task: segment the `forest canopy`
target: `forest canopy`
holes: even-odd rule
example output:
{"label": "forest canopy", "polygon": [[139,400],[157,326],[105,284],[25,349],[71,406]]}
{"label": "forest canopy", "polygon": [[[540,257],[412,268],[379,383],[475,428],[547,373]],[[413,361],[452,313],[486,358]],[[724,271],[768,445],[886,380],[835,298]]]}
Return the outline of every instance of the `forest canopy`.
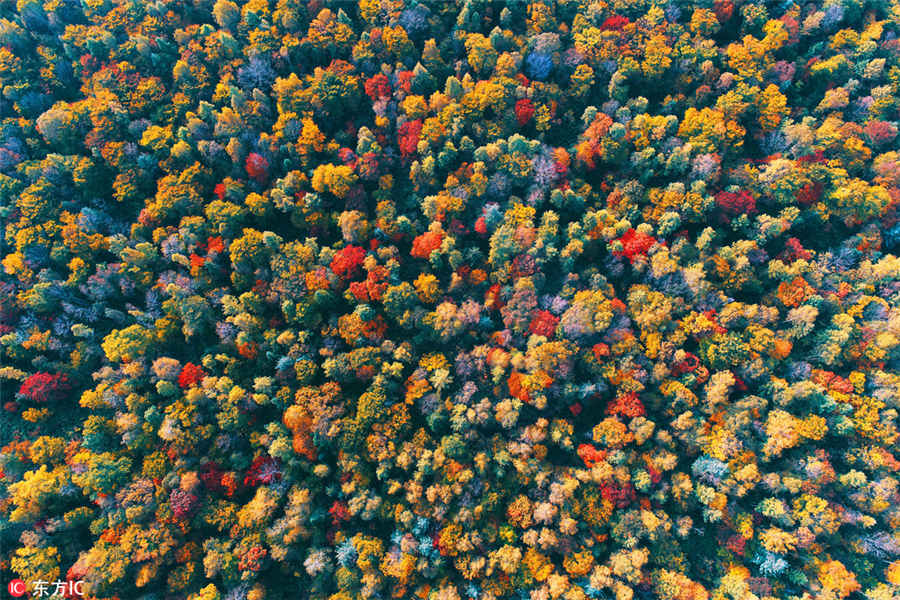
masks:
{"label": "forest canopy", "polygon": [[0,549],[2,581],[21,578],[36,598],[35,581],[82,581],[84,597],[99,600],[501,600],[888,600],[900,598],[900,153],[900,2],[896,0],[522,0],[0,0]]}

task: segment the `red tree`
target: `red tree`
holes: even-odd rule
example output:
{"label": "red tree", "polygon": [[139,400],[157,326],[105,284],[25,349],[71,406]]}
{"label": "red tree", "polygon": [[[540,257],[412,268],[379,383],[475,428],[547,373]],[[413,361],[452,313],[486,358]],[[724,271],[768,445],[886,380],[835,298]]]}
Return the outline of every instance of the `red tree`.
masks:
{"label": "red tree", "polygon": [[532,117],[535,111],[534,105],[530,99],[526,98],[522,98],[516,102],[514,110],[517,120],[520,126],[527,124]]}
{"label": "red tree", "polygon": [[45,403],[61,399],[71,387],[65,374],[54,374],[42,372],[33,375],[29,377],[24,381],[19,390],[19,395],[33,402],[41,403]]}
{"label": "red tree", "polygon": [[362,264],[366,254],[365,249],[361,247],[350,245],[337,252],[330,263],[331,270],[337,275],[343,279],[348,279],[354,276]]}
{"label": "red tree", "polygon": [[411,253],[413,257],[426,259],[430,256],[431,252],[440,247],[443,240],[443,234],[438,231],[430,231],[414,238]]}
{"label": "red tree", "polygon": [[540,310],[535,313],[529,326],[529,332],[549,338],[555,334],[556,328],[559,322],[559,318],[555,316],[551,313],[545,310]]}
{"label": "red tree", "polygon": [[731,218],[743,214],[753,215],[757,213],[756,202],[752,195],[749,191],[743,190],[737,193],[725,192],[723,191],[718,193],[715,198],[717,205],[726,217]]}
{"label": "red tree", "polygon": [[248,175],[259,182],[263,182],[266,178],[268,174],[269,163],[264,157],[257,153],[250,153],[247,158],[245,164],[246,171]]}
{"label": "red tree", "polygon": [[200,382],[204,378],[205,374],[201,367],[192,363],[187,363],[182,369],[178,377],[178,381],[179,385],[182,389],[186,389]]}
{"label": "red tree", "polygon": [[391,92],[390,83],[387,77],[383,74],[380,73],[366,80],[364,87],[365,92],[372,100],[376,100],[380,98],[386,98],[390,96]]}
{"label": "red tree", "polygon": [[422,128],[422,120],[415,120],[403,123],[400,127],[398,133],[398,143],[401,151],[404,156],[408,156],[417,152],[417,145],[419,141]]}
{"label": "red tree", "polygon": [[607,413],[611,415],[619,414],[629,418],[633,418],[645,415],[645,408],[635,392],[632,392],[619,396],[609,403],[607,409]]}
{"label": "red tree", "polygon": [[655,238],[645,233],[639,232],[632,228],[625,232],[619,240],[623,246],[623,250],[613,253],[619,256],[626,256],[632,264],[636,256],[641,255],[645,255],[648,251],[656,242]]}
{"label": "red tree", "polygon": [[601,31],[619,31],[629,24],[630,20],[626,17],[619,15],[614,15],[607,18],[600,26]]}

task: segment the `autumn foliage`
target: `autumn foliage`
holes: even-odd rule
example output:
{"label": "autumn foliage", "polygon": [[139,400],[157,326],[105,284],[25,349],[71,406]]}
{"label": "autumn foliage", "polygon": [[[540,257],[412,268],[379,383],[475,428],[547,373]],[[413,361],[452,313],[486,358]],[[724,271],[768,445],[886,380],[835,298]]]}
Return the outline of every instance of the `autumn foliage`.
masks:
{"label": "autumn foliage", "polygon": [[0,581],[26,581],[28,598],[42,595],[37,582],[77,581],[89,600],[886,600],[900,598],[900,5],[897,0],[308,0],[125,1],[7,0],[0,3],[0,513]]}

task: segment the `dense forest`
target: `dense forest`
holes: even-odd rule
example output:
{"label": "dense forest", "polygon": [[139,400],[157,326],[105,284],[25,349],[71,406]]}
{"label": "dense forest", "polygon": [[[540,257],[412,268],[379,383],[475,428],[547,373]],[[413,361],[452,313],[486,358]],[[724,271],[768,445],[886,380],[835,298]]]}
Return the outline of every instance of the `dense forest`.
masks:
{"label": "dense forest", "polygon": [[900,0],[508,0],[0,0],[0,563],[3,584],[17,577],[39,598],[37,582],[82,581],[84,597],[99,600],[821,600],[900,599],[900,141]]}

